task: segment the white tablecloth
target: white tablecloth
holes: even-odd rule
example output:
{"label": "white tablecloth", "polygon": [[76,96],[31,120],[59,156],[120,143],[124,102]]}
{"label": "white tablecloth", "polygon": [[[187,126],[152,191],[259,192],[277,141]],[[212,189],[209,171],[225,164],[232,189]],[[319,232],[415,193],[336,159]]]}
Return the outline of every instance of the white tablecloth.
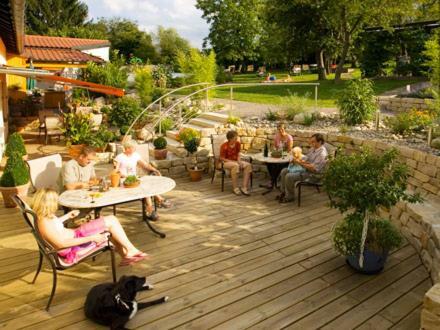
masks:
{"label": "white tablecloth", "polygon": [[98,194],[95,192],[84,190],[69,190],[62,193],[59,197],[59,204],[72,209],[91,208],[98,208],[142,199],[142,198],[154,196],[166,193],[174,189],[176,184],[171,178],[159,176],[145,176],[140,179],[141,181],[140,186],[133,188],[127,188],[123,187],[111,188],[106,192],[98,193],[102,195],[97,198],[92,198],[92,194]]}

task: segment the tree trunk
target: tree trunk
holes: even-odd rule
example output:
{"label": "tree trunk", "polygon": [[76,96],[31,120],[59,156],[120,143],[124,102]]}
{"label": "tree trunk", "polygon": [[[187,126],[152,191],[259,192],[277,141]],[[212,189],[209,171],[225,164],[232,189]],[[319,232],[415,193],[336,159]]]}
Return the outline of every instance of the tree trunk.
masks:
{"label": "tree trunk", "polygon": [[318,63],[318,80],[325,80],[327,79],[326,74],[325,64],[324,57],[324,50],[322,49],[318,50],[317,50],[315,54],[316,58],[316,62]]}
{"label": "tree trunk", "polygon": [[344,38],[343,49],[340,58],[340,60],[336,68],[335,77],[335,83],[340,83],[341,81],[341,76],[345,62],[348,52],[350,44],[350,36],[348,32],[348,30],[345,34]]}
{"label": "tree trunk", "polygon": [[343,37],[343,48],[341,53],[339,62],[336,68],[335,75],[335,83],[337,83],[341,82],[341,75],[343,70],[343,66],[345,62],[348,52],[350,44],[350,30],[347,21],[345,6],[342,10],[341,15],[342,39]]}

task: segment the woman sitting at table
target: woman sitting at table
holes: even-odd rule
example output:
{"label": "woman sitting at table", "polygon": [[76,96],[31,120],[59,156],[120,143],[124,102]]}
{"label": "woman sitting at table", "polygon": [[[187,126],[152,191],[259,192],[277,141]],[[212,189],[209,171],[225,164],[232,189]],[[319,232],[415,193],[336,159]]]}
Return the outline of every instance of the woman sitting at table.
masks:
{"label": "woman sitting at table", "polygon": [[[279,123],[277,127],[277,132],[274,137],[274,147],[277,151],[281,149],[290,153],[292,149],[293,145],[293,137],[285,131],[285,123]],[[273,184],[276,184],[279,175],[282,169],[288,166],[288,163],[267,163],[267,168],[271,178],[271,180],[268,184],[268,188],[271,189],[273,188]]]}
{"label": "woman sitting at table", "polygon": [[[153,174],[159,176],[161,175],[160,171],[142,159],[140,155],[136,151],[137,142],[133,140],[128,140],[123,142],[124,152],[120,154],[115,158],[115,162],[116,170],[120,172],[121,177],[126,177],[130,175],[137,175],[137,166],[141,167]],[[147,206],[147,210],[149,219],[154,221],[160,218],[154,208],[150,197],[146,199]],[[163,207],[167,208],[171,207],[171,202],[159,196],[155,196],[155,200],[159,207]]]}
{"label": "woman sitting at table", "polygon": [[38,227],[40,233],[44,239],[56,249],[64,249],[57,253],[67,263],[74,263],[79,258],[97,246],[107,242],[107,232],[111,233],[111,240],[122,259],[120,266],[126,266],[141,261],[149,256],[137,249],[130,241],[118,220],[115,216],[109,216],[101,217],[86,223],[75,229],[64,228],[64,221],[74,218],[79,214],[79,210],[74,210],[61,217],[57,217],[55,213],[58,209],[58,195],[56,191],[45,188],[37,191],[32,202],[32,208],[37,215]]}
{"label": "woman sitting at table", "polygon": [[[243,194],[247,196],[250,196],[248,189],[249,182],[252,171],[252,165],[249,163],[240,159],[240,153],[241,145],[238,141],[238,135],[236,131],[229,131],[226,136],[228,141],[222,144],[220,148],[220,160],[223,161],[223,168],[230,170],[232,180],[233,190],[234,194],[239,195]],[[238,186],[238,175],[241,169],[243,172],[243,181],[241,189]]]}

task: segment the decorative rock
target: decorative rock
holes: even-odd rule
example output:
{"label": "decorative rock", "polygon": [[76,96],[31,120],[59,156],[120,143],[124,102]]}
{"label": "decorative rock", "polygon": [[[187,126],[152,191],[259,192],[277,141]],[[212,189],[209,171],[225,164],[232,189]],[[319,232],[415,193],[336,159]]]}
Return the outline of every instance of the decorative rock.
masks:
{"label": "decorative rock", "polygon": [[178,159],[173,159],[171,162],[173,167],[175,166],[179,166],[184,164],[184,163],[183,159],[177,158]]}
{"label": "decorative rock", "polygon": [[158,169],[166,169],[171,168],[172,162],[171,160],[155,160],[151,162],[152,165]]}
{"label": "decorative rock", "polygon": [[440,138],[436,138],[432,140],[431,143],[431,147],[436,149],[440,149]]}
{"label": "decorative rock", "polygon": [[169,174],[171,175],[178,174],[182,174],[186,172],[186,167],[182,165],[182,166],[171,167],[169,170]]}
{"label": "decorative rock", "polygon": [[296,124],[304,124],[305,122],[305,117],[306,119],[305,113],[300,113],[296,115],[295,114],[293,121]]}
{"label": "decorative rock", "polygon": [[207,157],[209,155],[210,151],[211,150],[205,149],[200,149],[196,152],[196,156],[199,157]]}
{"label": "decorative rock", "polygon": [[421,254],[421,258],[423,263],[429,272],[430,272],[432,266],[432,262],[433,262],[432,258],[426,250],[422,250]]}

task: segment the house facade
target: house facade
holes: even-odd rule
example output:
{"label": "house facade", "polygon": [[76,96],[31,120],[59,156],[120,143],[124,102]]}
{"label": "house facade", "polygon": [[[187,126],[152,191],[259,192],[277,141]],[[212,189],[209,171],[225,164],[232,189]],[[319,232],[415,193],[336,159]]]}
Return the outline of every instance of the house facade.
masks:
{"label": "house facade", "polygon": [[[86,67],[88,62],[102,63],[109,60],[110,43],[108,40],[56,37],[33,35],[24,35],[24,50],[20,56],[10,57],[7,62],[8,66],[41,69],[56,72],[62,76],[75,79],[78,75],[81,69]],[[15,86],[21,90],[26,90],[26,78],[15,76],[10,76],[8,83],[8,87]],[[45,88],[50,87],[44,83],[40,83],[36,87]]]}
{"label": "house facade", "polygon": [[[5,0],[0,2],[0,70],[3,66],[7,65],[10,60],[18,56],[23,52],[24,32],[24,18],[25,0]],[[5,139],[8,133],[8,118],[9,114],[8,107],[8,75],[0,71],[0,158],[2,157],[5,145]]]}

